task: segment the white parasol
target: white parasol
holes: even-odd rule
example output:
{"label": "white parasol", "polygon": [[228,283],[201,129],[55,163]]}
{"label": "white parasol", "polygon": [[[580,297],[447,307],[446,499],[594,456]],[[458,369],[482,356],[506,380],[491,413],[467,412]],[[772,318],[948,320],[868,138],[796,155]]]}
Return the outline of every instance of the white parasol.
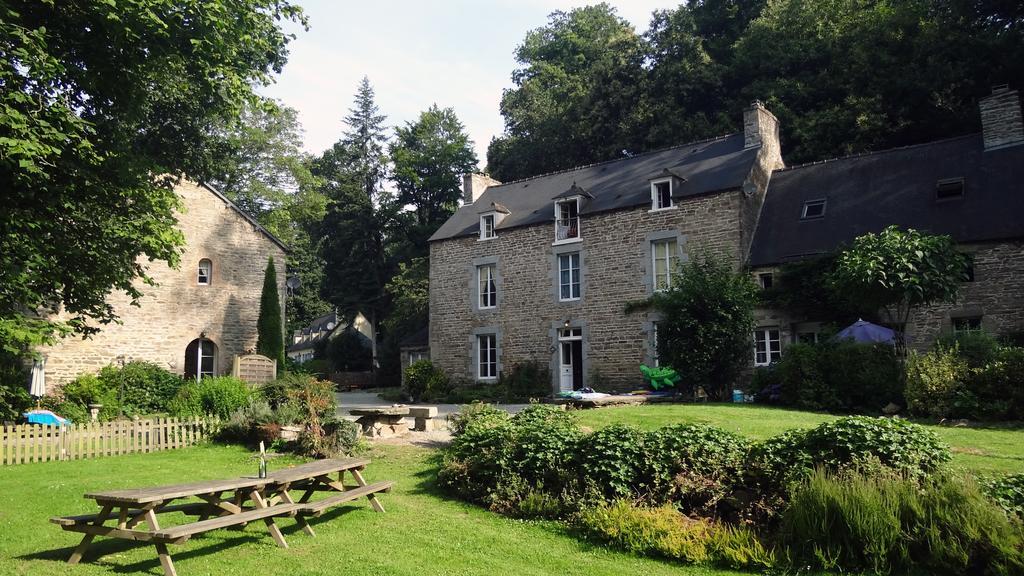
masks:
{"label": "white parasol", "polygon": [[45,395],[45,358],[34,360],[31,372],[30,394],[34,397],[39,398]]}

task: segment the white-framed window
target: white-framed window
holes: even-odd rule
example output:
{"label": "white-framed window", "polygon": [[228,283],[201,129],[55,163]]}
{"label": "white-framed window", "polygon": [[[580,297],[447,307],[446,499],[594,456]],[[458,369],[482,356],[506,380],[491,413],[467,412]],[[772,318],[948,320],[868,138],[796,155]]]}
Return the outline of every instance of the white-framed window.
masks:
{"label": "white-framed window", "polygon": [[578,300],[581,296],[580,263],[580,252],[573,252],[558,255],[559,269],[559,299],[563,301]]}
{"label": "white-framed window", "polygon": [[477,370],[478,379],[497,379],[497,343],[495,334],[481,334],[477,336]]}
{"label": "white-framed window", "polygon": [[209,285],[212,280],[212,261],[204,258],[199,261],[198,265],[197,284],[202,285]]}
{"label": "white-framed window", "polygon": [[677,271],[678,265],[678,245],[676,239],[665,239],[651,241],[653,290],[658,291],[666,290],[672,287],[672,275]]}
{"label": "white-framed window", "polygon": [[555,205],[555,242],[561,242],[572,241],[580,238],[579,198],[570,198],[572,199],[558,201]]}
{"label": "white-framed window", "polygon": [[814,200],[808,200],[803,205],[801,215],[801,219],[812,219],[821,218],[825,216],[827,200],[825,199],[818,199]]}
{"label": "white-framed window", "polygon": [[973,333],[982,331],[982,318],[979,316],[975,317],[965,317],[952,319],[952,327],[955,334]]}
{"label": "white-framed window", "polygon": [[755,366],[766,366],[781,359],[781,347],[780,332],[778,328],[774,327],[767,328],[758,328],[754,333],[754,362]]}
{"label": "white-framed window", "polygon": [[429,360],[429,356],[427,352],[423,351],[412,351],[408,353],[408,361],[410,365],[416,362],[423,360]]}
{"label": "white-framed window", "polygon": [[477,267],[477,280],[479,300],[477,305],[481,309],[488,309],[495,308],[497,304],[496,269],[496,264],[485,264]]}
{"label": "white-framed window", "polygon": [[483,240],[495,238],[496,234],[495,227],[496,225],[495,214],[485,214],[480,217],[480,239]]}
{"label": "white-framed window", "polygon": [[652,205],[652,210],[661,210],[673,207],[672,194],[672,181],[670,178],[662,180],[652,181],[651,185]]}
{"label": "white-framed window", "polygon": [[758,282],[761,288],[765,290],[772,288],[773,284],[773,273],[769,272],[764,273],[758,273]]}

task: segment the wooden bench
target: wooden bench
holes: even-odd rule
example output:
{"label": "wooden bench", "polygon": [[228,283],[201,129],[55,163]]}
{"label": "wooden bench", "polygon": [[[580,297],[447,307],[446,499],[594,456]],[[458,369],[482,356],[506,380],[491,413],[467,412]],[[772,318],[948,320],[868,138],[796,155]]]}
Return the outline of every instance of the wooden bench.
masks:
{"label": "wooden bench", "polygon": [[[302,506],[298,504],[280,504],[263,508],[257,508],[234,514],[229,514],[159,530],[153,533],[154,538],[176,543],[183,542],[193,535],[247,523],[255,520],[268,519],[274,516],[280,516],[287,515]],[[287,548],[287,544],[282,541],[282,546]]]}
{"label": "wooden bench", "polygon": [[336,505],[352,501],[364,496],[369,496],[374,493],[390,491],[394,483],[393,481],[383,481],[363,486],[355,487],[346,491],[314,502],[302,504],[297,504],[297,513],[304,516],[311,516],[315,517],[319,516],[327,509]]}

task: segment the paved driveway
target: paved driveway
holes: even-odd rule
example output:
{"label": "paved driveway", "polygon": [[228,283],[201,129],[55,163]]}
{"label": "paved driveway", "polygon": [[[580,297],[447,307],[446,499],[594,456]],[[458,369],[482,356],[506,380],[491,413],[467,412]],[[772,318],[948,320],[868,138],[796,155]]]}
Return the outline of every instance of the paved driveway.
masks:
{"label": "paved driveway", "polygon": [[[390,406],[394,403],[379,398],[376,392],[354,391],[336,393],[338,404],[338,416],[355,421],[355,417],[349,415],[349,409],[372,406]],[[420,404],[404,404],[410,406],[437,406],[440,419],[445,419],[448,415],[459,411],[460,405],[451,404],[418,403]],[[498,407],[514,414],[528,404],[499,404]]]}

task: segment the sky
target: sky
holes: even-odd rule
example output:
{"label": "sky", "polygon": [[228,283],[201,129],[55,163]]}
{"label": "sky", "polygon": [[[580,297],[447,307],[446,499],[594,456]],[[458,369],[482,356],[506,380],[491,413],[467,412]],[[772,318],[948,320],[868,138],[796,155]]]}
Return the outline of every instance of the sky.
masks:
{"label": "sky", "polygon": [[[516,66],[514,52],[529,30],[545,25],[550,12],[586,5],[583,1],[532,0],[294,0],[305,9],[311,29],[304,32],[300,26],[288,27],[298,37],[291,42],[288,62],[274,84],[259,91],[297,110],[305,132],[304,147],[309,153],[320,153],[339,139],[359,81],[366,75],[375,90],[377,103],[390,128],[414,120],[432,104],[453,108],[474,142],[481,169],[486,163],[486,148],[492,137],[504,130],[499,105],[503,89],[512,88],[511,75]],[[610,0],[620,16],[632,23],[639,33],[646,30],[653,10],[674,8],[680,1],[648,0]]]}

